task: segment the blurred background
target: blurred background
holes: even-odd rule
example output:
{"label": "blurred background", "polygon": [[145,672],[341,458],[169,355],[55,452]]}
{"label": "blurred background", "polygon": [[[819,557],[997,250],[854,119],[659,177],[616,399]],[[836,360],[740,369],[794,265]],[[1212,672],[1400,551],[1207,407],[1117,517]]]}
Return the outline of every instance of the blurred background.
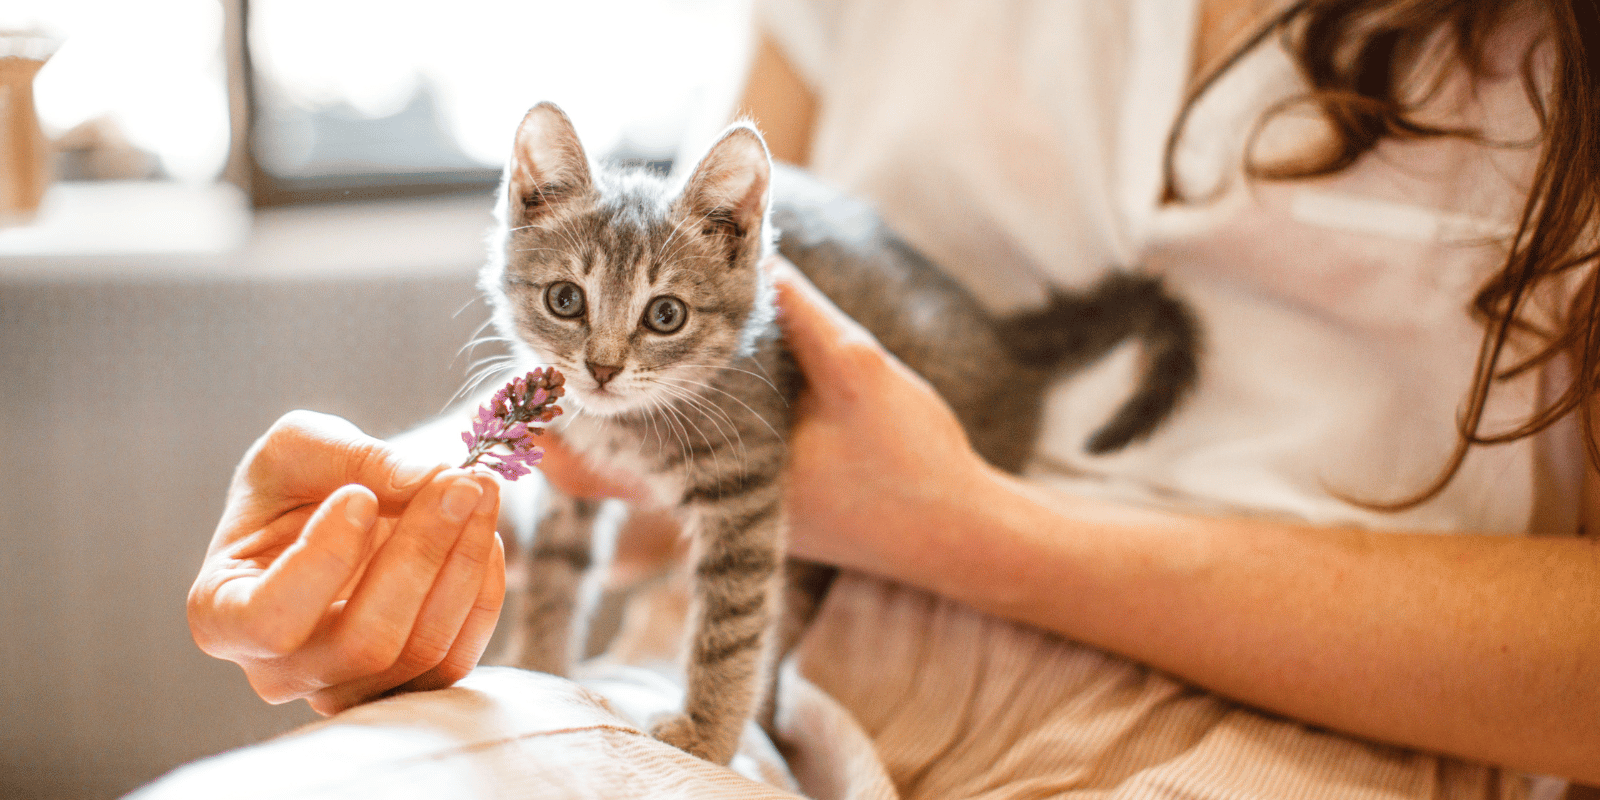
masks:
{"label": "blurred background", "polygon": [[249,443],[283,412],[300,406],[341,414],[376,435],[393,435],[443,410],[483,350],[461,351],[488,314],[472,287],[490,220],[491,195],[517,123],[532,103],[551,98],[569,111],[593,156],[671,167],[681,148],[697,152],[730,118],[750,45],[747,0],[458,0],[449,4],[339,0],[13,0],[0,6],[0,455],[6,464],[0,497],[0,798],[117,797],[187,761],[264,738],[314,718],[302,703],[272,708],[256,698],[235,666],[199,654],[188,635],[183,602],[219,513],[230,471]]}

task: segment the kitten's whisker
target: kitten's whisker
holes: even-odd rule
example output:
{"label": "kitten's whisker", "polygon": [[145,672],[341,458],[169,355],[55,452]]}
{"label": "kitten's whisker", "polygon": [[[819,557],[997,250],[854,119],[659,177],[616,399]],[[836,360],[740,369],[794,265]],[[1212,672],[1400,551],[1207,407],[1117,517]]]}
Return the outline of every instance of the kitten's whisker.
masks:
{"label": "kitten's whisker", "polygon": [[690,448],[687,441],[687,431],[673,418],[671,404],[663,403],[661,407],[665,414],[659,419],[668,425],[674,436],[678,441],[686,475],[694,469],[689,453]]}
{"label": "kitten's whisker", "polygon": [[514,359],[504,359],[476,365],[468,375],[467,382],[475,387],[491,376],[506,373],[513,370]]}
{"label": "kitten's whisker", "polygon": [[735,395],[708,383],[684,378],[671,378],[663,376],[659,380],[670,381],[703,387],[727,396],[742,406],[771,431],[779,441],[786,441],[785,437],[781,434],[759,413]]}
{"label": "kitten's whisker", "polygon": [[[486,357],[469,364],[467,377],[462,385],[446,403],[446,409],[451,404],[474,393],[480,386],[492,379],[504,377],[513,372],[522,359],[515,354],[506,353]],[[534,367],[551,366],[543,363],[534,363]]]}
{"label": "kitten's whisker", "polygon": [[[698,397],[688,390],[657,381],[657,386],[664,394],[677,398],[695,408],[698,413],[712,423],[723,437],[726,445],[737,453],[741,467],[747,460],[747,456],[738,427],[725,411],[710,403],[704,398]],[[732,430],[734,437],[730,439],[727,429],[723,429],[723,422],[707,411],[716,411]],[[706,435],[701,430],[702,438]],[[734,438],[739,439],[736,445]]]}
{"label": "kitten's whisker", "polygon": [[[648,461],[644,453],[643,449],[648,437],[648,432],[653,426],[653,410],[660,399],[647,395],[645,409],[641,412],[641,416],[646,426],[646,433],[637,437],[637,450],[642,461]],[[655,452],[658,458],[663,447],[658,436],[658,446]]]}
{"label": "kitten's whisker", "polygon": [[473,361],[468,367],[469,374],[476,372],[493,365],[509,364],[518,360],[517,356],[510,354],[496,354]]}
{"label": "kitten's whisker", "polygon": [[551,234],[558,238],[562,244],[566,245],[567,251],[559,248],[537,248],[517,249],[512,252],[529,252],[542,249],[550,252],[561,253],[575,253],[580,251],[579,242],[566,228],[571,224],[571,215],[562,215],[554,222],[558,223],[553,226],[549,225],[548,221],[509,229],[508,233],[532,229],[539,229]]}
{"label": "kitten's whisker", "polygon": [[670,418],[668,409],[669,401],[653,396],[650,401],[650,410],[649,417],[656,429],[658,442],[658,449],[656,453],[660,454],[666,449],[662,437],[664,432],[679,445],[682,462],[685,466],[686,473],[693,467],[690,463],[690,452],[685,443],[685,434],[680,434],[675,420]]}
{"label": "kitten's whisker", "polygon": [[[777,388],[769,376],[736,367],[725,365],[699,364],[675,364],[674,366],[690,368],[696,368],[733,371],[749,375],[762,381],[772,389],[775,394],[787,407],[788,402],[781,391]],[[755,366],[763,369],[758,360],[750,359]]]}
{"label": "kitten's whisker", "polygon": [[[689,456],[695,449],[689,433],[689,426],[693,424],[672,402],[662,403],[662,408],[668,415],[663,418],[673,422],[682,435],[682,441],[687,447],[685,454],[685,464],[689,465]],[[720,466],[716,463],[715,453],[712,452],[714,467],[720,471]],[[695,426],[697,431],[701,433],[701,438],[705,439],[704,432]]]}
{"label": "kitten's whisker", "polygon": [[518,360],[517,354],[506,352],[501,352],[488,355],[473,361],[473,365],[481,364],[499,360]]}
{"label": "kitten's whisker", "polygon": [[[679,397],[699,409],[701,413],[709,418],[721,429],[723,421],[731,429],[738,440],[737,448],[743,461],[747,454],[738,424],[727,410],[723,408],[711,398],[697,393],[692,390],[656,377],[655,384],[664,391]],[[731,441],[727,441],[731,448],[736,445]],[[725,442],[729,437],[724,433]]]}
{"label": "kitten's whisker", "polygon": [[580,239],[580,233],[572,229],[574,219],[569,215],[563,215],[558,221],[558,226],[552,230],[567,246],[571,255],[575,257],[584,251]]}
{"label": "kitten's whisker", "polygon": [[[476,328],[469,337],[468,344],[478,341],[483,335],[486,328],[493,324],[493,318],[487,319]],[[490,338],[505,338],[497,334]]]}
{"label": "kitten's whisker", "polygon": [[[716,450],[711,444],[711,440],[704,430],[689,417],[685,410],[669,403],[664,406],[687,425],[693,427],[698,435],[700,440],[705,442],[713,460],[713,468],[718,475],[722,474],[719,457]],[[729,442],[730,448],[733,443]]]}
{"label": "kitten's whisker", "polygon": [[495,343],[500,343],[511,344],[515,340],[502,336],[478,336],[468,341],[459,349],[455,355],[457,357],[472,350],[481,345]]}
{"label": "kitten's whisker", "polygon": [[469,375],[478,373],[501,365],[508,364],[516,360],[514,356],[495,355],[497,356],[490,356],[475,360],[469,365],[467,370]]}
{"label": "kitten's whisker", "polygon": [[572,404],[574,406],[570,415],[566,415],[566,417],[563,421],[564,424],[570,424],[580,418],[586,413],[586,409],[581,402]]}
{"label": "kitten's whisker", "polygon": [[656,434],[658,443],[657,453],[658,457],[664,449],[664,445],[659,427],[656,422],[653,411],[659,404],[659,399],[654,397],[650,397],[650,408],[645,415],[645,419],[647,426],[647,430],[654,429]]}
{"label": "kitten's whisker", "polygon": [[441,413],[448,409],[452,404],[473,394],[484,384],[494,379],[504,377],[513,371],[508,366],[497,369],[486,370],[479,374],[468,379],[445,403],[440,409]]}
{"label": "kitten's whisker", "polygon": [[506,375],[513,371],[511,363],[506,363],[487,365],[470,375],[457,395],[452,401],[472,392],[485,382],[495,377]]}
{"label": "kitten's whisker", "polygon": [[[787,408],[789,402],[782,392],[778,390],[769,373],[765,369],[760,360],[755,358],[748,358],[747,360],[761,372],[760,377],[772,388],[774,392],[784,403]],[[736,369],[738,368],[728,367],[730,369]],[[748,369],[743,371],[749,373]]]}
{"label": "kitten's whisker", "polygon": [[[748,458],[748,452],[743,442],[741,429],[726,408],[722,407],[711,398],[686,387],[674,384],[684,383],[712,388],[705,384],[680,378],[670,378],[659,374],[660,369],[641,370],[644,378],[651,381],[661,390],[693,406],[704,416],[712,420],[724,437],[726,443],[737,450],[741,464]],[[737,445],[728,438],[726,431],[722,430],[722,422],[726,422],[738,440]],[[752,410],[752,414],[762,421],[771,431],[773,427]]]}
{"label": "kitten's whisker", "polygon": [[481,344],[494,341],[502,341],[509,342],[510,340],[502,336],[484,336],[483,333],[486,328],[493,323],[493,319],[489,318],[479,325],[469,336],[468,340],[457,351],[452,358],[452,362],[464,353],[468,353],[470,358],[470,352]]}
{"label": "kitten's whisker", "polygon": [[676,260],[681,259],[685,261],[710,261],[714,262],[717,260],[701,255],[691,255],[687,256],[683,255],[683,251],[692,245],[692,239],[688,238],[684,238],[678,242],[671,252],[663,252],[662,261]]}

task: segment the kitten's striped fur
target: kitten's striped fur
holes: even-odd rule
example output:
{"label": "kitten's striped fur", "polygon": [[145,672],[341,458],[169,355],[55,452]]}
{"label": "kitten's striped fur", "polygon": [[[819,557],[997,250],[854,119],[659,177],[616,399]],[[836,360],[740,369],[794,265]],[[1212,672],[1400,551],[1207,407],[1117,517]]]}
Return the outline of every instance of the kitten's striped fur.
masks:
{"label": "kitten's striped fur", "polygon": [[[789,170],[774,171],[759,133],[746,124],[730,127],[680,188],[646,172],[593,167],[563,112],[547,102],[531,110],[520,127],[499,203],[500,227],[481,281],[500,329],[527,362],[555,366],[567,376],[569,416],[561,434],[573,447],[644,478],[656,503],[676,510],[692,539],[693,593],[684,713],[657,726],[657,737],[711,761],[727,763],[769,677],[783,563],[785,436],[802,379],[776,332],[772,289],[758,262],[771,249],[769,215],[785,233],[781,251],[897,355],[928,378],[960,415],[978,451],[1002,468],[1019,470],[1029,455],[1044,387],[1061,366],[1085,363],[1131,335],[1146,341],[1153,372],[1111,435],[1098,449],[1114,449],[1152,430],[1193,382],[1196,329],[1186,310],[1149,279],[1123,275],[1018,321],[992,321],[962,289],[887,232],[870,211]],[[609,558],[610,544],[593,535],[598,504],[556,497],[539,525],[528,563],[518,664],[561,674],[575,654],[574,619],[582,616],[584,575]],[[681,327],[653,325],[660,297],[681,301]]]}

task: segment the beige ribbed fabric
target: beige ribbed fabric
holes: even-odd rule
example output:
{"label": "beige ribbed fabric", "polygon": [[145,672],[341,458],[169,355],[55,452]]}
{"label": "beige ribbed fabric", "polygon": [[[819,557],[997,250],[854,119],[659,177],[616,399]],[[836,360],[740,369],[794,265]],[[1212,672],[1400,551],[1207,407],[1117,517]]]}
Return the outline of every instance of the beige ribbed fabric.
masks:
{"label": "beige ribbed fabric", "polygon": [[504,668],[481,668],[455,689],[395,697],[360,707],[284,737],[203,761],[173,773],[137,795],[139,800],[228,797],[406,800],[410,798],[816,798],[820,800],[1005,800],[1033,798],[1233,800],[1510,799],[1530,797],[1528,780],[1491,769],[1326,733],[1232,704],[1137,665],[924,593],[857,576],[841,577],[782,682],[777,749],[751,724],[731,770],[708,764],[652,739],[644,731],[652,717],[676,710],[682,690],[663,670],[667,630],[685,605],[681,585],[663,587],[635,604],[629,629],[640,636],[611,651],[637,663],[592,663],[575,682]]}
{"label": "beige ribbed fabric", "polygon": [[1527,796],[1527,780],[1494,769],[1358,741],[1251,710],[1183,684],[1160,673],[1028,627],[993,618],[935,596],[862,577],[841,578],[802,650],[802,673],[852,713],[871,740],[901,798],[933,800],[1066,797],[1083,798],[1171,798],[1228,800],[1318,798],[1518,798]]}
{"label": "beige ribbed fabric", "polygon": [[[299,798],[383,800],[469,798],[660,798],[672,800],[734,800],[794,797],[770,784],[793,785],[764,741],[750,741],[734,765],[746,775],[704,762],[649,737],[601,695],[564,679],[506,668],[484,668],[452,689],[396,697],[362,706],[277,739],[190,765],[133,795],[144,800],[180,798]],[[673,698],[674,687],[640,670],[601,681],[621,702],[656,706]]]}

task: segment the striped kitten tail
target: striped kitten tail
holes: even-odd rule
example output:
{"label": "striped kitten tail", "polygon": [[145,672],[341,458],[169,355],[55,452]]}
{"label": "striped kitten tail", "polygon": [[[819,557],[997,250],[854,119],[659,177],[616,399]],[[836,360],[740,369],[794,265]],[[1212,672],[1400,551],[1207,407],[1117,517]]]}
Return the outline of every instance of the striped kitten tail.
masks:
{"label": "striped kitten tail", "polygon": [[1107,353],[1125,339],[1137,339],[1144,349],[1144,368],[1138,388],[1111,419],[1090,437],[1085,450],[1096,455],[1114,452],[1153,432],[1173,411],[1194,386],[1199,376],[1200,324],[1186,305],[1168,293],[1158,277],[1113,270],[1084,293],[1055,293],[1046,307],[1009,318],[999,325],[1000,333],[1020,362],[1057,374],[1079,370]]}

